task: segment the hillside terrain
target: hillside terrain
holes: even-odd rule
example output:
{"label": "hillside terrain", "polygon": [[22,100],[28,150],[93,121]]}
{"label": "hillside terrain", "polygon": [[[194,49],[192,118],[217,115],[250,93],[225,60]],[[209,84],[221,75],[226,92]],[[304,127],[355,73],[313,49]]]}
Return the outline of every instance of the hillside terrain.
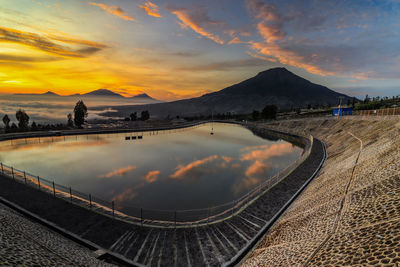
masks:
{"label": "hillside terrain", "polygon": [[310,133],[324,141],[327,146],[328,158],[322,171],[279,220],[247,258],[242,262],[243,266],[340,266],[397,266],[400,262],[400,161],[400,127],[399,116],[381,117],[383,116],[363,118],[356,116],[338,119],[295,120],[263,125],[267,128],[301,134]]}

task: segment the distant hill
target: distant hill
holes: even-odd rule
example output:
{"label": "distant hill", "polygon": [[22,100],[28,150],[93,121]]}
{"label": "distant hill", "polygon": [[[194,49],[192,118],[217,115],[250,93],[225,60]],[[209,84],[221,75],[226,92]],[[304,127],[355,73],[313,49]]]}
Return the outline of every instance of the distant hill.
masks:
{"label": "distant hill", "polygon": [[159,117],[168,115],[172,116],[181,115],[185,116],[206,115],[213,113],[223,113],[230,112],[236,114],[250,113],[254,110],[261,110],[265,105],[274,104],[281,110],[295,108],[302,108],[308,105],[338,105],[338,97],[342,97],[345,104],[351,97],[334,91],[324,86],[313,83],[291,72],[284,68],[274,68],[259,73],[255,76],[249,79],[216,92],[206,94],[200,97],[164,103],[144,105],[113,107],[118,113],[108,114],[111,116],[127,116],[131,111],[149,110],[151,114]]}
{"label": "distant hill", "polygon": [[37,94],[21,93],[14,94],[14,95],[23,96],[57,96],[55,97],[59,96],[61,96],[53,92],[49,91],[48,92]]}
{"label": "distant hill", "polygon": [[59,95],[53,92],[49,91],[40,95],[53,96],[59,96]]}
{"label": "distant hill", "polygon": [[15,94],[13,95],[22,96],[27,96],[40,97],[44,96],[63,97],[81,97],[85,98],[90,97],[104,97],[119,98],[129,100],[137,100],[146,102],[151,103],[157,103],[162,102],[158,100],[153,98],[147,94],[145,93],[140,94],[130,97],[125,97],[119,94],[107,89],[99,89],[83,94],[78,94],[80,93],[65,96],[59,95],[53,92],[49,91],[45,93],[33,94]]}
{"label": "distant hill", "polygon": [[145,93],[141,93],[143,94],[140,94],[130,97],[130,99],[145,100],[150,100],[157,101],[157,100],[151,97]]}
{"label": "distant hill", "polygon": [[123,96],[117,93],[111,91],[107,89],[97,89],[99,90],[92,91],[88,93],[84,94],[81,94],[81,96],[88,96],[105,97],[115,97],[124,98]]}

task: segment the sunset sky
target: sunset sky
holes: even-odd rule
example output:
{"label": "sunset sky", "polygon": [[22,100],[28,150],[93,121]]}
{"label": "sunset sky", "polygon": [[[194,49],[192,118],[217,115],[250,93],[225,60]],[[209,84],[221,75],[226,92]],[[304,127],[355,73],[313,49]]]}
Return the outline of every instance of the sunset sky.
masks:
{"label": "sunset sky", "polygon": [[154,0],[150,1],[138,0],[0,0],[0,93],[42,93],[50,90],[60,94],[83,93],[101,88],[107,88],[127,96],[145,92],[158,99],[169,100],[191,97],[218,90],[253,76],[269,68],[282,66],[314,82],[351,95],[362,96],[366,94],[391,96],[400,94],[400,1],[385,1],[320,1],[204,0],[200,1]]}

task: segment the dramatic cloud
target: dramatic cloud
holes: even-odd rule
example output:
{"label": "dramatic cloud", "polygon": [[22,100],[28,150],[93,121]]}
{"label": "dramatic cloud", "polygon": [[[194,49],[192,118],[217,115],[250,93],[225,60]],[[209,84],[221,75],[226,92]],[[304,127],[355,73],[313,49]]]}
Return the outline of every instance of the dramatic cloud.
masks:
{"label": "dramatic cloud", "polygon": [[199,65],[185,66],[178,69],[178,70],[183,71],[222,71],[234,69],[250,67],[259,66],[265,66],[265,62],[266,61],[255,58],[249,58],[245,59],[217,62],[204,65]]}
{"label": "dramatic cloud", "polygon": [[266,56],[266,60],[274,62],[278,61],[283,64],[292,66],[304,69],[313,74],[318,74],[323,76],[328,75],[332,75],[334,73],[323,69],[312,61],[311,59],[297,53],[287,48],[287,39],[286,33],[283,28],[284,23],[291,18],[284,18],[279,14],[274,6],[264,3],[258,0],[247,0],[248,9],[254,14],[254,17],[260,20],[257,25],[258,32],[264,40],[264,42],[251,42],[250,47],[262,56]]}
{"label": "dramatic cloud", "polygon": [[22,62],[47,62],[59,60],[59,58],[55,57],[34,57],[22,56],[14,55],[0,54],[0,62],[3,61]]}
{"label": "dramatic cloud", "polygon": [[253,147],[256,149],[242,155],[241,158],[242,161],[261,160],[265,160],[271,157],[278,156],[280,156],[291,152],[292,150],[292,145],[289,143],[281,143],[283,144],[264,145],[266,146]]}
{"label": "dramatic cloud", "polygon": [[[21,31],[14,29],[0,27],[0,42],[16,43],[28,46],[42,51],[51,54],[64,57],[68,57],[77,58],[84,57],[100,50],[107,47],[106,45],[98,43],[85,40],[72,39],[68,39],[61,37],[54,36],[49,38],[33,33]],[[75,49],[57,44],[51,40],[51,39],[67,43],[78,44],[84,47]]]}
{"label": "dramatic cloud", "polygon": [[140,8],[144,10],[149,16],[158,17],[158,18],[162,17],[158,9],[158,6],[155,4],[149,1],[148,0],[145,4],[141,5],[140,4]]}
{"label": "dramatic cloud", "polygon": [[269,170],[269,166],[266,164],[258,160],[255,161],[255,162],[246,169],[245,174],[248,177],[253,177],[255,176],[264,174],[265,172]]}
{"label": "dramatic cloud", "polygon": [[225,42],[217,35],[210,32],[207,28],[217,26],[221,26],[225,23],[219,21],[215,21],[209,18],[209,17],[204,9],[195,9],[191,10],[183,8],[174,9],[172,8],[167,8],[171,13],[177,16],[180,21],[180,24],[183,29],[190,28],[194,31],[200,35],[205,37],[219,44],[224,44]]}
{"label": "dramatic cloud", "polygon": [[62,36],[50,35],[49,37],[50,39],[66,43],[73,44],[83,45],[86,46],[101,49],[106,48],[108,47],[104,44],[96,42],[85,40],[72,38],[70,37]]}
{"label": "dramatic cloud", "polygon": [[208,157],[203,159],[194,161],[186,165],[180,165],[176,168],[176,172],[174,174],[170,175],[171,178],[176,179],[181,179],[190,173],[195,170],[200,170],[198,169],[207,163],[217,160],[220,157],[217,155],[212,155]]}
{"label": "dramatic cloud", "polygon": [[248,43],[244,41],[243,41],[238,37],[237,36],[235,37],[230,41],[228,43],[229,45],[234,44]]}
{"label": "dramatic cloud", "polygon": [[149,183],[155,182],[157,180],[160,173],[160,171],[156,170],[152,171],[151,171],[146,174],[143,178]]}
{"label": "dramatic cloud", "polygon": [[112,198],[113,201],[117,202],[117,204],[123,202],[130,200],[131,200],[136,197],[136,193],[134,193],[133,189],[129,188],[128,188],[121,193],[117,195]]}
{"label": "dramatic cloud", "polygon": [[250,177],[244,177],[246,178],[239,180],[241,181],[233,185],[232,191],[236,194],[238,194],[242,192],[247,192],[250,190],[248,189],[255,188],[253,187],[261,182],[261,180],[260,178]]}
{"label": "dramatic cloud", "polygon": [[105,178],[120,177],[125,175],[129,172],[136,169],[138,167],[134,166],[129,166],[115,170],[112,171],[104,175],[100,175],[99,178]]}
{"label": "dramatic cloud", "polygon": [[124,11],[119,7],[117,6],[113,6],[102,4],[103,3],[90,2],[91,5],[97,6],[101,8],[111,14],[119,17],[125,20],[130,21],[134,21],[134,18],[132,17]]}

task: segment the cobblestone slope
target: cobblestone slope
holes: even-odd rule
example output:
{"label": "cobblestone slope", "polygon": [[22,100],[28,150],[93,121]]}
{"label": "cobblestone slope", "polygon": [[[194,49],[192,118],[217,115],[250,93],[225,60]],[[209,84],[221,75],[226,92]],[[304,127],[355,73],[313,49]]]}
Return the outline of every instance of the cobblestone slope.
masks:
{"label": "cobblestone slope", "polygon": [[337,119],[320,119],[285,121],[263,126],[267,128],[301,134],[310,133],[324,141],[327,147],[328,158],[322,171],[287,211],[243,262],[243,266],[321,266],[354,265],[363,266],[367,265],[400,266],[400,118],[382,120],[381,118],[364,120],[355,117]]}
{"label": "cobblestone slope", "polygon": [[102,262],[96,259],[91,251],[57,234],[38,224],[34,223],[0,203],[0,265],[3,266],[114,266]]}
{"label": "cobblestone slope", "polygon": [[[317,170],[324,159],[324,149],[322,143],[315,138],[309,157],[286,177],[237,214],[223,221],[203,226],[183,228],[156,228],[127,223],[104,216],[68,202],[41,191],[0,175],[0,196],[73,233],[102,247],[120,255],[136,263],[151,266],[219,266],[230,260],[250,242],[258,233]],[[56,263],[48,263],[52,265],[59,265]]]}

